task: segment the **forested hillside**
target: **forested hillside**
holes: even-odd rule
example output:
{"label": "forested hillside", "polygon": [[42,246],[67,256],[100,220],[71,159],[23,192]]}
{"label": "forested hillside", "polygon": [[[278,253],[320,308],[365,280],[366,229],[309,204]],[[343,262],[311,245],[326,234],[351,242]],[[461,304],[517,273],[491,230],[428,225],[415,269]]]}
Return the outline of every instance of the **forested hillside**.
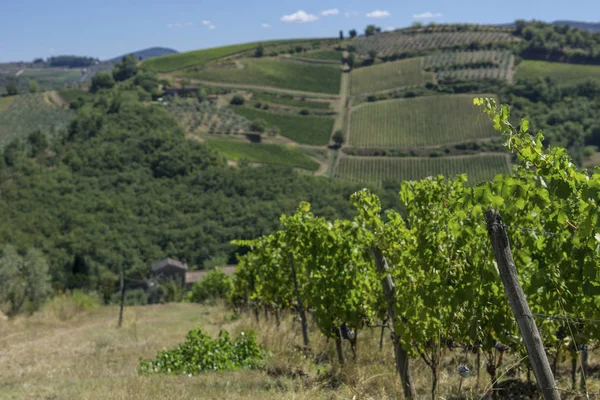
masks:
{"label": "forested hillside", "polygon": [[[319,179],[295,173],[291,168],[272,166],[257,168],[249,166],[229,167],[222,156],[205,145],[185,138],[183,130],[162,106],[140,101],[151,94],[135,84],[135,76],[111,89],[101,89],[94,95],[78,103],[77,116],[66,131],[51,141],[15,140],[5,148],[0,163],[0,214],[4,217],[0,229],[0,242],[13,245],[24,252],[34,246],[45,252],[55,287],[94,286],[103,275],[109,277],[122,266],[134,277],[147,276],[149,263],[167,256],[186,259],[191,266],[200,267],[208,260],[235,261],[232,239],[249,238],[269,232],[275,228],[278,216],[295,208],[298,199],[310,199],[318,213],[330,217],[351,215],[347,199],[357,187],[324,178]],[[152,75],[145,75],[145,88],[154,90]]]}
{"label": "forested hillside", "polygon": [[306,39],[245,44],[158,57],[140,64],[130,55],[109,71],[98,72],[88,86],[52,93],[5,96],[0,102],[0,121],[7,121],[0,130],[0,210],[5,218],[0,228],[0,241],[21,249],[41,248],[50,265],[55,287],[94,287],[104,273],[112,286],[117,282],[114,275],[122,266],[133,276],[146,276],[150,262],[168,256],[187,260],[193,267],[237,261],[231,240],[260,236],[274,230],[278,215],[293,210],[299,199],[311,202],[314,212],[327,218],[346,218],[353,213],[346,200],[359,187],[378,189],[385,206],[399,208],[397,193],[400,182],[440,174],[469,173],[471,184],[508,172],[516,161],[501,145],[498,136],[478,115],[469,102],[473,96],[489,96],[511,105],[513,120],[529,117],[531,131],[545,130],[544,144],[564,146],[578,165],[592,164],[600,145],[600,34],[545,23],[517,21],[514,29],[467,25],[432,25],[345,39]]}
{"label": "forested hillside", "polygon": [[0,368],[0,392],[12,398],[148,398],[333,399],[531,399],[590,398],[600,393],[598,352],[600,336],[600,33],[540,22],[516,21],[513,27],[466,24],[420,25],[384,31],[375,24],[327,39],[277,40],[237,44],[141,60],[133,54],[103,65],[92,59],[67,56],[54,59],[56,66],[0,64],[0,79],[6,93],[0,99],[0,357],[10,368]]}

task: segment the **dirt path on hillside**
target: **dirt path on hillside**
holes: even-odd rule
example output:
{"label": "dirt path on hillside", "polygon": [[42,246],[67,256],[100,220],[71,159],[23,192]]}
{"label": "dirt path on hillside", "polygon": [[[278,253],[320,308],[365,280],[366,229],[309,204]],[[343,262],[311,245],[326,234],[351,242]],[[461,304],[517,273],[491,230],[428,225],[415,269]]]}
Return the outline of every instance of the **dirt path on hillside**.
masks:
{"label": "dirt path on hillside", "polygon": [[[190,84],[195,84],[235,89],[250,90],[255,90],[265,92],[271,92],[281,94],[287,94],[295,96],[302,96],[310,98],[318,98],[334,100],[338,99],[340,95],[329,94],[316,92],[312,92],[280,88],[268,86],[245,84],[229,83],[209,81],[194,79],[189,79]],[[160,77],[169,79],[175,82],[183,80],[170,74],[161,74]]]}
{"label": "dirt path on hillside", "polygon": [[349,74],[343,73],[341,78],[340,93],[339,100],[334,103],[334,109],[337,114],[335,120],[333,129],[331,135],[332,138],[334,134],[338,130],[344,130],[344,121],[346,110],[346,102],[348,97],[349,91]]}
{"label": "dirt path on hillside", "polygon": [[329,168],[329,161],[328,159],[323,161],[317,160],[313,158],[313,160],[317,161],[319,163],[319,167],[314,173],[315,176],[322,176],[326,175]]}
{"label": "dirt path on hillside", "polygon": [[[349,110],[346,106],[347,101],[349,104],[349,91],[350,77],[348,73],[342,73],[341,79],[339,99],[332,104],[336,114],[333,127],[330,138],[330,142],[333,142],[333,135],[337,130],[341,130],[346,138],[345,143],[348,143],[348,127],[345,123]],[[325,173],[329,176],[333,176],[333,166],[336,163],[330,160],[339,158],[338,154],[341,150],[328,150],[328,158],[326,165]]]}
{"label": "dirt path on hillside", "polygon": [[300,57],[285,55],[280,55],[279,58],[286,60],[307,63],[319,64],[334,65],[341,65],[341,61],[330,60],[314,59],[310,58]]}
{"label": "dirt path on hillside", "polygon": [[43,97],[45,102],[50,105],[56,106],[62,108],[68,108],[68,103],[59,95],[57,91],[51,91],[47,92],[44,92],[44,93]]}

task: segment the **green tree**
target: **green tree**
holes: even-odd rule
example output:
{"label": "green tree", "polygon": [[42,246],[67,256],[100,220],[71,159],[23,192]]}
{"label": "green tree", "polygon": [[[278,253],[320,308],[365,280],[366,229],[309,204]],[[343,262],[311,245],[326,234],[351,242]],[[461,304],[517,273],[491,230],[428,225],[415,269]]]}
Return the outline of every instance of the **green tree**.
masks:
{"label": "green tree", "polygon": [[261,44],[259,44],[256,49],[255,53],[255,57],[259,57],[257,58],[263,57],[264,53],[264,46]]}
{"label": "green tree", "polygon": [[7,93],[9,96],[13,95],[17,95],[19,91],[18,86],[16,80],[12,79],[5,84],[5,88]]}
{"label": "green tree", "polygon": [[113,70],[112,75],[115,81],[124,81],[136,75],[137,71],[138,73],[137,61],[131,53],[130,55],[123,57],[120,63],[116,64]]}
{"label": "green tree", "polygon": [[96,74],[92,79],[90,90],[91,93],[95,93],[102,89],[110,89],[114,87],[116,83],[113,77],[109,72],[101,71]]}
{"label": "green tree", "polygon": [[371,60],[375,60],[377,56],[377,51],[374,49],[373,49],[368,52],[370,53],[368,53]]}
{"label": "green tree", "polygon": [[36,130],[28,136],[28,141],[31,147],[31,157],[35,157],[48,147],[48,141],[46,135],[39,130]]}
{"label": "green tree", "polygon": [[260,119],[253,121],[250,125],[250,129],[252,132],[256,132],[261,133],[265,132],[267,125],[266,121]]}
{"label": "green tree", "polygon": [[333,136],[333,140],[335,144],[338,148],[342,146],[345,140],[345,137],[342,131],[341,130],[337,130],[334,134]]}
{"label": "green tree", "polygon": [[349,34],[350,38],[355,38],[357,35],[357,31],[354,29],[353,29],[349,31]]}
{"label": "green tree", "polygon": [[353,67],[355,63],[355,58],[354,54],[349,54],[346,60],[347,63],[350,68],[354,68]]}
{"label": "green tree", "polygon": [[343,30],[340,30],[339,32],[339,36],[340,40],[343,40],[344,39],[344,35]]}
{"label": "green tree", "polygon": [[233,287],[232,278],[226,274],[220,269],[214,269],[206,274],[204,278],[194,284],[188,298],[191,301],[200,303],[212,299],[226,299]]}
{"label": "green tree", "polygon": [[28,84],[28,88],[30,93],[35,93],[39,92],[40,88],[38,82],[34,80],[29,80]]}
{"label": "green tree", "polygon": [[0,250],[1,254],[0,259],[0,308],[9,316],[13,316],[21,312],[32,312],[37,310],[44,302],[51,291],[49,269],[48,265],[39,250],[31,249],[22,257],[13,246],[7,245]]}
{"label": "green tree", "polygon": [[368,36],[366,37],[375,35],[377,33],[381,32],[381,28],[371,24],[372,25],[368,25],[365,30],[365,35]]}
{"label": "green tree", "polygon": [[230,104],[235,105],[243,105],[245,102],[245,100],[243,96],[239,95],[236,95],[231,99]]}
{"label": "green tree", "polygon": [[135,85],[142,87],[145,91],[157,97],[159,93],[158,90],[159,81],[155,73],[148,71],[144,70],[140,70],[136,75],[134,81]]}

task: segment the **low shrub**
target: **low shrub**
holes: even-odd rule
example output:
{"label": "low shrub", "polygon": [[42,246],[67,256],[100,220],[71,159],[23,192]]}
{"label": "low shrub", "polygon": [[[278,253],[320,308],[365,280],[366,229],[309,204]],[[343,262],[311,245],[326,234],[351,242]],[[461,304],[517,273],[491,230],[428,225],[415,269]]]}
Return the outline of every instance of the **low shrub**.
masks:
{"label": "low shrub", "polygon": [[230,104],[231,103],[233,105],[243,105],[245,101],[245,100],[242,96],[238,95],[235,95],[231,100]]}
{"label": "low shrub", "polygon": [[210,299],[224,299],[232,289],[233,285],[231,277],[227,275],[220,269],[214,269],[207,274],[201,281],[197,282],[193,285],[191,290],[188,294],[189,301],[200,303]]}
{"label": "low shrub", "polygon": [[45,309],[50,311],[56,318],[62,321],[66,321],[72,318],[77,314],[81,312],[93,310],[101,306],[102,300],[98,294],[94,293],[88,293],[78,290],[71,292],[67,290],[66,292],[59,291],[54,297],[47,302]]}
{"label": "low shrub", "polygon": [[79,310],[86,311],[90,311],[99,308],[102,304],[102,300],[98,294],[94,292],[86,293],[80,290],[74,290],[71,295],[71,299],[73,303]]}
{"label": "low shrub", "polygon": [[170,375],[195,375],[205,372],[223,370],[235,370],[241,368],[263,368],[266,351],[257,343],[255,331],[243,330],[234,343],[227,331],[220,331],[218,338],[214,340],[199,327],[188,333],[184,343],[173,349],[160,351],[155,360],[141,360],[137,370],[139,374],[147,375],[157,373],[162,373]]}
{"label": "low shrub", "polygon": [[[133,306],[148,305],[148,294],[142,289],[135,289],[133,290],[125,290],[124,306]],[[112,304],[120,304],[120,298],[121,294],[119,292],[112,294],[111,301]]]}

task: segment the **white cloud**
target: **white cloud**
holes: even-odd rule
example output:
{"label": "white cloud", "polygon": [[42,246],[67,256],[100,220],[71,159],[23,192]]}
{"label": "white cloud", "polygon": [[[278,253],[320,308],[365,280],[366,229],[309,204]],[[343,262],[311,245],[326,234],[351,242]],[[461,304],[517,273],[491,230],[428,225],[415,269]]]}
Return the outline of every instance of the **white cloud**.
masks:
{"label": "white cloud", "polygon": [[203,20],[202,23],[204,25],[211,25],[211,21],[209,20]]}
{"label": "white cloud", "polygon": [[423,13],[413,15],[413,19],[425,19],[438,18],[442,17],[442,14],[440,13],[432,13],[428,11]]}
{"label": "white cloud", "polygon": [[193,26],[193,23],[189,22],[185,23],[183,23],[167,24],[167,27],[170,28],[181,28]]}
{"label": "white cloud", "polygon": [[50,54],[54,54],[55,49],[54,48],[50,48],[49,51]]}
{"label": "white cloud", "polygon": [[354,11],[348,11],[350,12],[346,12],[345,15],[346,18],[350,18],[354,16],[358,16],[359,14],[358,12]]}
{"label": "white cloud", "polygon": [[339,10],[336,8],[332,9],[330,9],[322,11],[321,14],[322,16],[326,16],[337,15],[339,14]]}
{"label": "white cloud", "polygon": [[382,18],[387,17],[391,15],[388,11],[384,10],[375,10],[375,11],[368,13],[365,15],[369,18]]}
{"label": "white cloud", "polygon": [[387,27],[386,31],[393,31],[397,28],[393,27],[389,26],[390,27]]}
{"label": "white cloud", "polygon": [[209,29],[212,30],[216,29],[216,26],[215,25],[211,25],[210,24]]}
{"label": "white cloud", "polygon": [[270,24],[264,23],[260,25],[262,26],[260,27],[265,28],[270,28],[271,26]]}
{"label": "white cloud", "polygon": [[289,15],[284,15],[281,19],[282,22],[301,22],[299,23],[313,22],[319,19],[317,16],[309,14],[302,10],[298,10],[296,13]]}

